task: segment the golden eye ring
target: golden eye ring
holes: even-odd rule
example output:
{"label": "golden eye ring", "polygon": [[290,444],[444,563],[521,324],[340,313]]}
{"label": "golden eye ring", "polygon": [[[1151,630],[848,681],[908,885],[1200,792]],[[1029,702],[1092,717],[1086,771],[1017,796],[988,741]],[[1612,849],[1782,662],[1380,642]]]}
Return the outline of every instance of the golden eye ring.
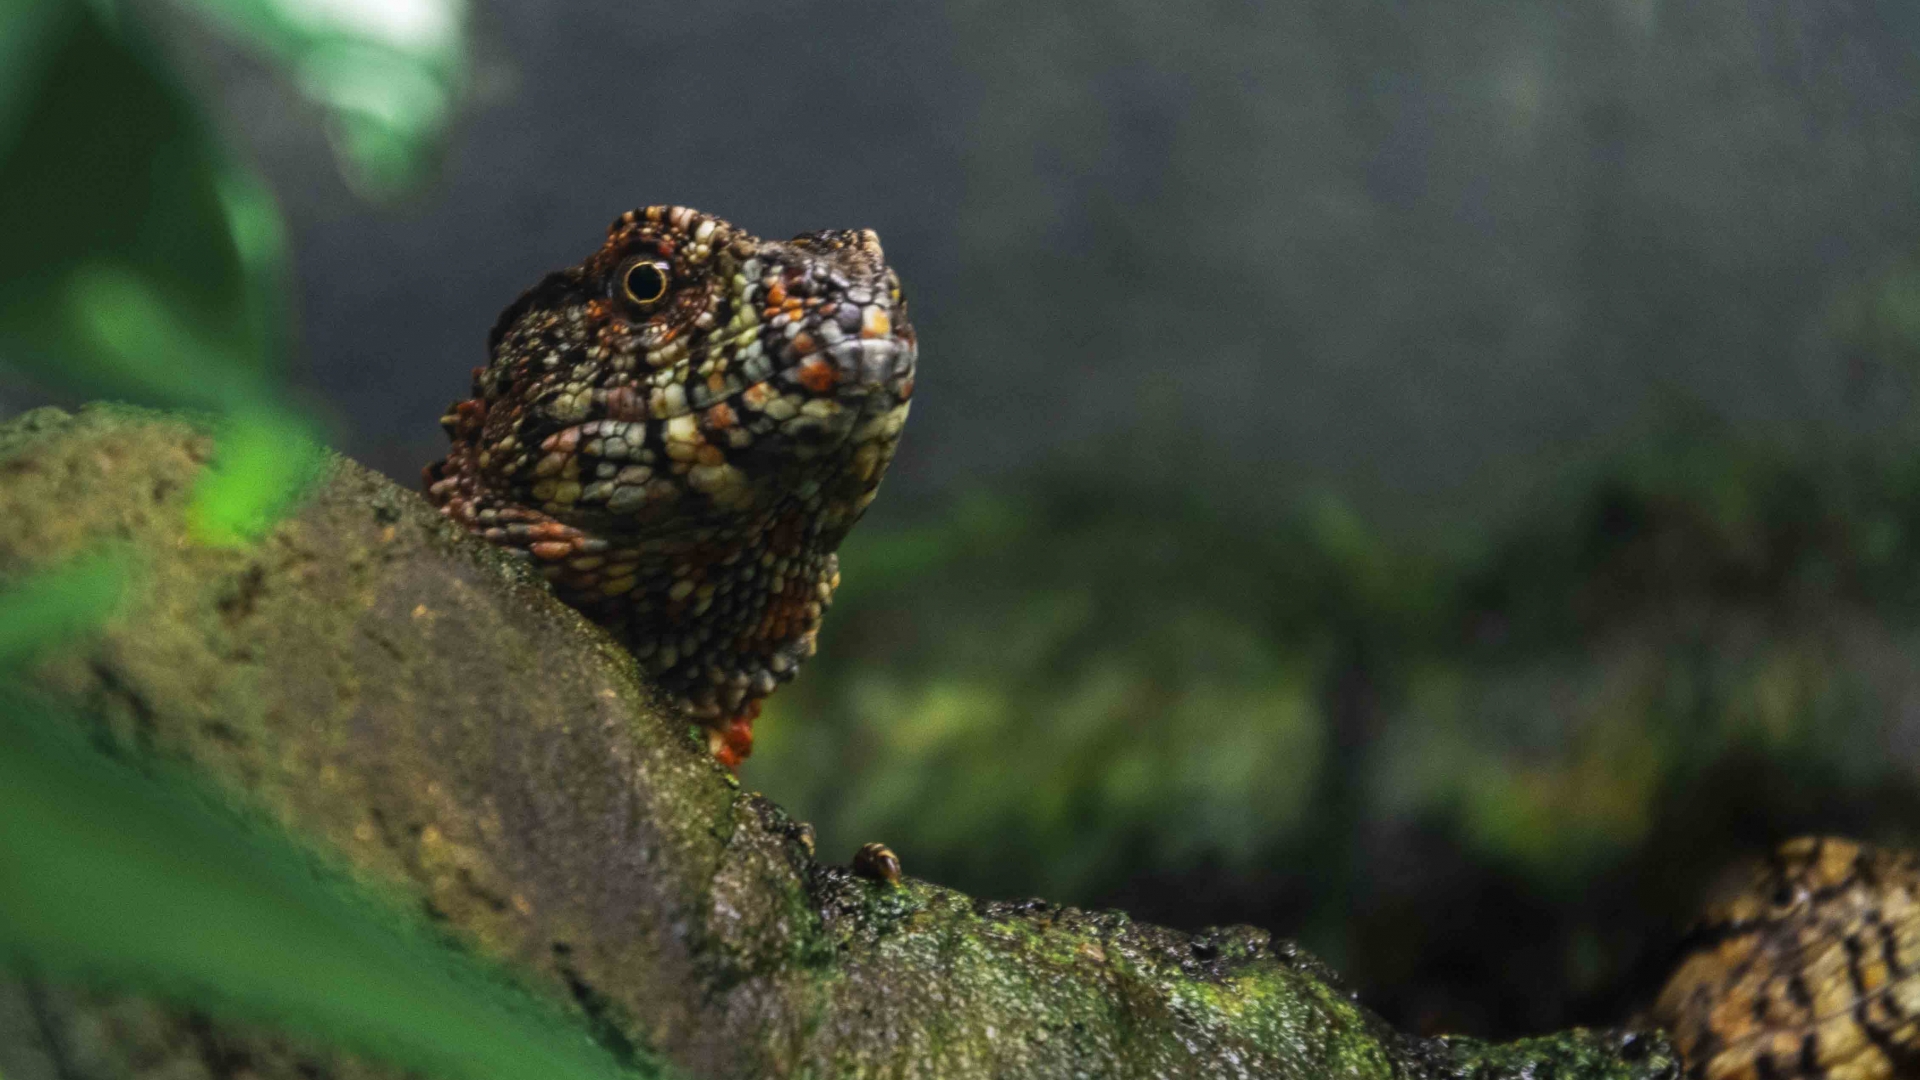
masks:
{"label": "golden eye ring", "polygon": [[619,286],[624,299],[637,308],[645,309],[656,305],[666,297],[669,290],[671,268],[667,262],[639,259],[627,264],[620,272],[618,278]]}

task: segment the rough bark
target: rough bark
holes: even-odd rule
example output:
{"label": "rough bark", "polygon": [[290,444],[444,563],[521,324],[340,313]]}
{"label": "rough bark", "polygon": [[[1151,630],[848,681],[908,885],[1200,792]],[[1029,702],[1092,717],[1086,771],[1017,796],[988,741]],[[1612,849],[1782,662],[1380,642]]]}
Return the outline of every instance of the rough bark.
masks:
{"label": "rough bark", "polygon": [[[1503,1046],[1399,1035],[1358,1004],[1316,960],[1245,926],[1190,934],[1043,902],[987,903],[910,877],[897,888],[815,860],[807,830],[710,763],[703,737],[655,706],[629,657],[507,556],[449,527],[414,494],[339,458],[297,512],[249,551],[191,543],[184,511],[212,443],[186,420],[123,408],[94,406],[76,415],[41,409],[0,430],[0,579],[14,579],[108,537],[132,540],[145,560],[135,599],[103,632],[48,662],[41,677],[62,696],[103,718],[118,750],[186,763],[240,803],[270,814],[382,885],[413,895],[475,950],[507,962],[580,1012],[614,1052],[654,1049],[695,1077],[1671,1077],[1673,1058],[1661,1037],[1575,1031]],[[0,1071],[10,1080],[47,1077],[384,1075],[380,1067],[134,998],[47,985],[20,975],[0,983]]]}

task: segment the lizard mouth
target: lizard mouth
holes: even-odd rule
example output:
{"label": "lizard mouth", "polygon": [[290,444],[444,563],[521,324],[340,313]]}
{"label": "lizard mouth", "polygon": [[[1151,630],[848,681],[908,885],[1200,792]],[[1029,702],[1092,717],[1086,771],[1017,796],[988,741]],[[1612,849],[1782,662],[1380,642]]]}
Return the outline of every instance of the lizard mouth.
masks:
{"label": "lizard mouth", "polygon": [[833,361],[840,377],[839,385],[847,392],[864,395],[880,390],[897,388],[900,382],[912,377],[916,357],[914,347],[907,341],[897,337],[845,340],[824,350]]}

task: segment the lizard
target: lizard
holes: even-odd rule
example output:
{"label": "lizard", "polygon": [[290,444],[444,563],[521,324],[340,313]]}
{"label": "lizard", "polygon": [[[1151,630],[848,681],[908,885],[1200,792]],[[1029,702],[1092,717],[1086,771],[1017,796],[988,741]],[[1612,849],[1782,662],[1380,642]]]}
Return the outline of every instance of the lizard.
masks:
{"label": "lizard", "polygon": [[1704,912],[1646,1020],[1670,1031],[1691,1080],[1888,1080],[1920,1076],[1920,856],[1830,837],[1804,837],[1783,843],[1766,861],[1733,878]]}
{"label": "lizard", "polygon": [[535,563],[560,598],[617,636],[664,694],[706,728],[709,751],[732,770],[749,754],[760,703],[815,653],[818,630],[840,580],[837,547],[873,500],[896,448],[914,393],[918,346],[899,281],[873,230],[812,231],[785,241],[762,240],[717,217],[679,206],[649,206],[616,218],[599,249],[577,265],[550,273],[503,310],[488,336],[489,363],[473,370],[470,396],[451,405],[440,421],[451,443],[444,459],[424,469],[424,491],[447,518]]}

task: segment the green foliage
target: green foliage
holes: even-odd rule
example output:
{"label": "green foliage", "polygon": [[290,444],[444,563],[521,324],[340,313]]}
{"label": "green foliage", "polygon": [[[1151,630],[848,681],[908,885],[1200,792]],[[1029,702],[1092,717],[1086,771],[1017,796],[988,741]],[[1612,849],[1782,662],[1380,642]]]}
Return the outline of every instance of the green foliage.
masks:
{"label": "green foliage", "polygon": [[0,899],[0,957],[31,964],[36,973],[134,987],[226,1016],[273,1024],[433,1075],[484,1080],[608,1080],[623,1074],[608,1053],[554,1009],[379,902],[260,821],[221,811],[183,776],[155,776],[102,754],[81,739],[82,723],[9,693],[0,706]]}
{"label": "green foliage", "polygon": [[1703,879],[1737,852],[1803,829],[1848,829],[1897,840],[1919,795],[1903,717],[1919,693],[1920,475],[1907,460],[1827,445],[1789,454],[1683,415],[1625,455],[1568,481],[1518,520],[1477,534],[1389,535],[1331,501],[1311,502],[1279,525],[1243,521],[1175,491],[1053,481],[1022,502],[976,499],[937,524],[898,535],[857,533],[842,556],[846,583],[809,671],[772,703],[744,777],[816,825],[828,853],[882,837],[919,873],[978,893],[1126,904],[1138,916],[1187,925],[1244,920],[1305,936],[1405,1022],[1510,1033],[1624,1016],[1626,980],[1695,904]]}
{"label": "green foliage", "polygon": [[[659,1071],[645,1059],[620,1065],[576,1024],[353,882],[262,820],[226,809],[187,778],[113,759],[84,742],[85,719],[59,714],[18,686],[21,669],[47,650],[83,639],[140,580],[132,553],[109,548],[15,585],[0,601],[0,962],[50,976],[97,982],[187,1003],[217,1015],[272,1024],[436,1076],[580,1080]],[[106,1],[0,0],[0,233],[0,360],[53,386],[207,413],[217,449],[195,492],[191,521],[200,543],[245,544],[259,537],[292,504],[323,458],[306,422],[280,396],[286,320],[284,233],[271,195],[229,155],[131,14]],[[286,0],[208,0],[202,6],[284,65],[301,89],[330,109],[345,164],[366,187],[390,194],[422,176],[460,86],[463,11],[451,0],[349,6]]]}
{"label": "green foliage", "polygon": [[287,412],[270,404],[234,411],[225,416],[217,434],[217,454],[197,483],[191,518],[198,539],[209,544],[238,544],[261,536],[294,502],[324,461],[322,449]]}
{"label": "green foliage", "polygon": [[1895,365],[1911,376],[1920,372],[1920,263],[1907,259],[1873,279],[1843,292],[1832,305],[1829,322],[1836,337],[1844,344],[1869,356]]}
{"label": "green foliage", "polygon": [[[1090,879],[1115,877],[1140,860],[1173,866],[1222,853],[1250,855],[1299,824],[1315,786],[1323,728],[1316,689],[1332,653],[1325,631],[1299,618],[1294,649],[1272,649],[1274,609],[1291,610],[1300,597],[1238,576],[1246,564],[1284,566],[1276,545],[1161,515],[1102,505],[1095,491],[1063,488],[1027,504],[979,498],[963,503],[946,529],[853,538],[843,558],[850,571],[827,632],[835,637],[804,681],[773,701],[749,775],[800,806],[839,847],[859,836],[909,837],[914,850],[968,881],[1074,894]],[[1041,868],[1036,876],[997,873],[1007,867]]]}
{"label": "green foliage", "polygon": [[35,657],[86,635],[117,608],[132,568],[132,553],[121,549],[106,549],[78,558],[56,570],[36,575],[0,598],[0,673],[10,676]]}
{"label": "green foliage", "polygon": [[465,4],[459,0],[364,0],[352,3],[314,3],[309,0],[195,0],[196,7],[276,61],[304,95],[328,111],[332,139],[348,179],[363,193],[382,198],[403,194],[424,179],[437,158],[442,132],[454,113],[465,82]]}
{"label": "green foliage", "polygon": [[0,352],[10,363],[90,392],[214,410],[268,396],[280,323],[277,237],[263,234],[257,203],[264,198],[216,147],[204,122],[165,71],[131,40],[131,28],[109,26],[94,6],[58,3],[32,27],[34,39],[22,45],[45,57],[34,80],[22,82],[4,112],[19,119],[0,159],[0,223],[13,239],[0,254]]}
{"label": "green foliage", "polygon": [[[90,394],[203,410],[230,418],[221,447],[221,478],[205,485],[197,511],[208,537],[237,540],[268,522],[317,455],[303,420],[278,402],[278,367],[284,344],[284,254],[277,212],[259,182],[231,162],[190,100],[127,19],[98,4],[40,3],[7,19],[16,36],[8,44],[37,57],[0,105],[9,138],[0,142],[0,228],[12,239],[0,252],[0,360],[48,381]],[[242,471],[272,479],[244,483]]]}

